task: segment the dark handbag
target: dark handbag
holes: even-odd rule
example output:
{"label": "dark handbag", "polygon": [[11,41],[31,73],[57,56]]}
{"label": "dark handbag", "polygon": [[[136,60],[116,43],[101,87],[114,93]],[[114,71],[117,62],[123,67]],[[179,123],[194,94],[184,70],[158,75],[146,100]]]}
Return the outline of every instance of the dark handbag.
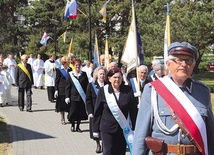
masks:
{"label": "dark handbag", "polygon": [[146,136],[145,142],[148,148],[152,151],[153,155],[164,155],[165,151],[165,145],[164,140],[162,140],[148,136],[147,138]]}

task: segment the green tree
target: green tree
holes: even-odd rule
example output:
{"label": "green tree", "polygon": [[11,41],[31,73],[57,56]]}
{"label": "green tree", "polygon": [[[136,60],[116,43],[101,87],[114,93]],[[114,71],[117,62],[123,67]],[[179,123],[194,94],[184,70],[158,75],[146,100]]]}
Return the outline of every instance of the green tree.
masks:
{"label": "green tree", "polygon": [[[123,51],[124,44],[126,40],[131,19],[131,0],[111,0],[107,5],[107,23],[103,22],[101,14],[98,12],[102,7],[106,0],[91,0],[91,14],[89,18],[88,6],[88,0],[78,0],[79,6],[80,5],[77,18],[64,20],[63,18],[66,1],[48,0],[33,1],[31,6],[27,6],[26,0],[21,0],[16,3],[11,3],[14,1],[5,0],[0,7],[1,12],[0,23],[0,29],[3,35],[0,38],[1,43],[0,44],[1,49],[10,49],[15,48],[17,52],[24,49],[26,53],[41,53],[48,54],[52,53],[57,49],[56,53],[64,55],[67,54],[70,41],[73,35],[73,46],[75,55],[84,59],[88,59],[89,51],[89,19],[91,20],[91,36],[92,54],[93,52],[94,34],[96,33],[98,37],[99,51],[104,54],[105,44],[105,34],[109,35],[108,40],[110,53],[113,52],[117,55]],[[171,29],[171,42],[178,41],[188,41],[197,47],[200,52],[200,59],[204,53],[210,52],[209,46],[214,43],[213,7],[214,1],[210,0],[196,1],[193,2],[189,0],[175,0],[171,2],[170,12],[171,11],[170,19]],[[135,0],[135,8],[138,20],[138,24],[142,40],[145,57],[147,64],[151,60],[153,56],[159,56],[163,55],[163,44],[166,19],[166,4],[170,0]],[[51,36],[46,47],[43,46],[39,43],[44,32],[45,31]],[[17,16],[14,16],[14,13],[25,16],[25,20],[18,22]],[[60,36],[67,29],[67,38],[65,44]],[[13,13],[10,13],[4,9],[10,9],[9,4],[14,4]],[[57,41],[55,42],[54,34],[56,34]],[[59,22],[53,23],[53,18]],[[11,22],[1,22],[9,20]]]}
{"label": "green tree", "polygon": [[16,9],[19,7],[25,6],[27,4],[27,0],[18,0],[20,1],[14,0],[2,0],[0,3],[0,34],[1,32],[0,41],[0,45],[1,53],[5,54],[9,53],[17,55],[22,49],[22,42],[19,42],[18,38],[22,38],[23,36],[23,35],[20,29],[20,25],[18,22],[19,19],[15,16],[16,12]]}
{"label": "green tree", "polygon": [[[200,62],[204,53],[212,52],[208,47],[214,43],[214,35],[213,37],[214,27],[213,16],[214,14],[213,9],[214,1],[209,0],[205,1],[197,1],[193,2],[188,0],[174,0],[171,4],[170,11],[170,15],[171,43],[176,41],[180,42],[185,41],[189,42],[194,45],[198,48],[200,53],[200,57],[198,63]],[[141,29],[141,36],[143,41],[143,45],[145,53],[145,57],[151,57],[155,55],[159,56],[163,55],[163,44],[164,34],[166,19],[166,7],[163,6],[170,2],[166,0],[155,0],[153,1],[145,0],[137,4],[137,13],[139,22]]]}

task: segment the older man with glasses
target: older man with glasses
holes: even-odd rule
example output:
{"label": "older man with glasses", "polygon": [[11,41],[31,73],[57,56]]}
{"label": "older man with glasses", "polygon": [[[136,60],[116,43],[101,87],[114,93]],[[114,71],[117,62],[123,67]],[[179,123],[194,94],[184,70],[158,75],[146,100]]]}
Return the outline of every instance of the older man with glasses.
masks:
{"label": "older man with glasses", "polygon": [[32,72],[31,65],[27,63],[28,59],[28,56],[25,54],[21,56],[21,63],[18,64],[15,70],[15,79],[16,85],[18,89],[18,104],[20,111],[23,111],[24,107],[24,102],[25,100],[24,95],[26,91],[26,99],[27,97],[26,104],[26,111],[28,112],[32,112],[32,91],[31,89],[33,84],[34,84]]}
{"label": "older man with glasses", "polygon": [[168,154],[209,155],[214,154],[214,149],[213,145],[214,141],[214,119],[212,111],[210,96],[210,90],[202,83],[192,79],[192,73],[199,55],[197,48],[189,43],[185,42],[173,42],[168,48],[168,54],[169,56],[166,64],[170,72],[169,75],[152,82],[146,85],[143,93],[140,107],[137,118],[133,147],[133,155],[142,155],[147,153],[151,154],[170,155]]}

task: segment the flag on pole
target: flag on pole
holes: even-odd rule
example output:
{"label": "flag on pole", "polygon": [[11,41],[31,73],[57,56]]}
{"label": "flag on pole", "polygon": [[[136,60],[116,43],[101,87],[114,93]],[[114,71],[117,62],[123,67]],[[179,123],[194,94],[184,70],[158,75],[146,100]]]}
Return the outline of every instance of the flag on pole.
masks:
{"label": "flag on pole", "polygon": [[134,11],[135,13],[136,27],[136,31],[137,35],[136,33],[137,37],[136,35],[137,39],[137,49],[139,60],[139,64],[143,64],[144,62],[144,55],[143,51],[142,42],[139,31],[138,22],[136,14],[136,11]]}
{"label": "flag on pole", "polygon": [[164,64],[166,68],[166,61],[168,57],[168,51],[167,53],[168,43],[168,37],[167,30],[168,32],[167,27],[167,21],[166,24],[164,36]]}
{"label": "flag on pole", "polygon": [[46,46],[47,42],[50,37],[45,31],[42,38],[40,41],[41,44],[45,46]]}
{"label": "flag on pole", "polygon": [[62,36],[64,43],[66,39],[66,35],[67,31],[66,31],[61,35],[61,38]]}
{"label": "flag on pole", "polygon": [[78,5],[76,1],[77,0],[70,0],[72,1],[67,1],[66,7],[65,8],[64,19],[70,18],[75,19],[76,19],[77,15],[77,11]]}
{"label": "flag on pole", "polygon": [[96,66],[100,65],[99,64],[99,54],[98,45],[97,36],[95,33],[95,37],[94,50],[94,58],[93,62],[95,65]]}
{"label": "flag on pole", "polygon": [[106,1],[106,2],[103,6],[99,12],[103,17],[103,19],[106,23],[107,12],[106,14],[106,8],[107,4],[111,1],[110,0]]}
{"label": "flag on pole", "polygon": [[130,25],[128,34],[126,42],[124,47],[123,52],[121,59],[121,62],[127,66],[127,74],[133,70],[137,68],[140,63],[139,60],[137,44],[137,33],[136,20],[134,6],[132,3],[132,16],[131,25]]}
{"label": "flag on pole", "polygon": [[109,66],[109,55],[108,42],[107,36],[106,34],[106,38],[105,49],[105,66],[108,70]]}
{"label": "flag on pole", "polygon": [[73,43],[73,38],[72,36],[70,43],[68,51],[68,55],[71,54],[75,54],[73,52],[73,48],[72,41]]}
{"label": "flag on pole", "polygon": [[167,15],[166,24],[164,36],[164,60],[165,68],[167,69],[166,65],[166,61],[168,57],[168,54],[167,49],[171,42],[170,35],[170,13],[169,9],[170,5],[168,2],[166,6],[167,6]]}

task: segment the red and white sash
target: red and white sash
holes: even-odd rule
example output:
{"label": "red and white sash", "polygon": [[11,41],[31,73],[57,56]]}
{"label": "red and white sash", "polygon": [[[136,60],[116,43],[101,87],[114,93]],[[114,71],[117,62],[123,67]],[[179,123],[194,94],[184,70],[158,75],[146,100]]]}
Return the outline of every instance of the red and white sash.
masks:
{"label": "red and white sash", "polygon": [[208,155],[207,138],[206,126],[204,121],[200,114],[196,108],[179,87],[167,76],[165,76],[165,77],[155,81],[151,82],[152,85],[159,94],[165,101],[174,111],[176,114],[182,121],[186,128],[190,133],[196,143],[201,147],[202,153],[204,155]]}

